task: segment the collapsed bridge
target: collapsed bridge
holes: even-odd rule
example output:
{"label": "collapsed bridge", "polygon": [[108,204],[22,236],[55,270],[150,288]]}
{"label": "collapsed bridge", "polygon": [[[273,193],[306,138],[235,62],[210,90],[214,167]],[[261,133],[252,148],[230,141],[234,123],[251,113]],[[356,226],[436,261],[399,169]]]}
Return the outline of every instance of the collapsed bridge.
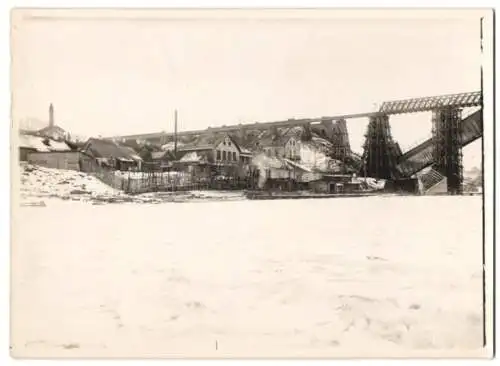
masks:
{"label": "collapsed bridge", "polygon": [[[203,130],[183,131],[175,133],[164,132],[113,137],[121,140],[138,139],[160,144],[165,143],[173,138],[195,138],[204,134],[232,133],[242,137],[250,131],[259,131],[275,128],[291,128],[299,126],[314,131],[328,140],[355,159],[361,160],[360,174],[381,179],[395,179],[408,178],[431,165],[434,173],[443,178],[447,178],[447,188],[450,193],[461,193],[462,178],[462,148],[483,136],[482,92],[467,92],[469,93],[450,94],[383,102],[378,111],[372,112],[303,119],[290,119],[282,121],[244,124],[208,128]],[[431,123],[432,137],[419,145],[403,153],[397,143],[393,140],[390,129],[389,116],[394,115],[415,113],[432,112],[432,119]],[[361,157],[350,150],[346,124],[347,119],[370,118]],[[476,108],[480,108],[462,119],[462,113],[465,108]]]}
{"label": "collapsed bridge", "polygon": [[[482,96],[479,91],[469,93],[453,94],[386,102],[381,105],[378,116],[371,116],[364,146],[363,161],[364,173],[370,176],[387,179],[408,178],[427,167],[432,166],[431,175],[447,179],[447,189],[449,193],[458,194],[462,191],[463,174],[462,159],[462,148],[482,136],[483,130]],[[389,115],[394,114],[425,112],[432,111],[432,119],[431,123],[432,137],[415,147],[404,153],[400,151],[399,147],[392,139],[389,122]],[[473,108],[482,107],[464,118],[462,118],[462,112],[464,108]]]}

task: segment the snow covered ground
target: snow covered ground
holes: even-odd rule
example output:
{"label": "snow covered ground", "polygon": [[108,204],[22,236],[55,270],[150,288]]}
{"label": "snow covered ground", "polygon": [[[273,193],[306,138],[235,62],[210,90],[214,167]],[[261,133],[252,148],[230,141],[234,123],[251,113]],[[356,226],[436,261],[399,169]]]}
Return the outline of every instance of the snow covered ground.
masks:
{"label": "snow covered ground", "polygon": [[201,204],[115,205],[94,206],[77,202],[60,200],[45,207],[19,207],[14,218],[12,257],[12,331],[11,348],[14,356],[49,357],[127,357],[246,357],[333,357],[371,355],[388,356],[431,355],[480,350],[482,341],[481,224],[481,197],[373,197],[361,199],[209,202]]}
{"label": "snow covered ground", "polygon": [[82,199],[100,196],[119,196],[124,194],[103,183],[96,178],[84,173],[70,170],[54,169],[28,164],[23,164],[21,167],[21,182],[20,189],[23,203],[32,199],[33,202],[37,198],[44,198],[55,197],[63,199],[68,199],[73,197],[77,199]]}
{"label": "snow covered ground", "polygon": [[143,203],[182,202],[190,200],[225,200],[244,199],[243,192],[229,192],[213,191],[148,193],[137,195],[128,195],[105,184],[98,179],[85,173],[70,170],[52,169],[23,163],[20,168],[20,203],[24,206],[43,206],[57,202],[57,199],[85,202],[96,204],[111,203]]}

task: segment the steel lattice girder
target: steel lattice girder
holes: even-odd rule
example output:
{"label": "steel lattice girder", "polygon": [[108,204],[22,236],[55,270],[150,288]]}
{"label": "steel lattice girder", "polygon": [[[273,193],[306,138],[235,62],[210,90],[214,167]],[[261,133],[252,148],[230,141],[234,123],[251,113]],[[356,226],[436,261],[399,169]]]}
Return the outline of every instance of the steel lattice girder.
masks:
{"label": "steel lattice girder", "polygon": [[379,112],[390,114],[409,113],[427,111],[445,107],[454,107],[458,108],[479,106],[481,103],[481,92],[469,92],[465,93],[455,94],[417,98],[384,102],[381,106]]}

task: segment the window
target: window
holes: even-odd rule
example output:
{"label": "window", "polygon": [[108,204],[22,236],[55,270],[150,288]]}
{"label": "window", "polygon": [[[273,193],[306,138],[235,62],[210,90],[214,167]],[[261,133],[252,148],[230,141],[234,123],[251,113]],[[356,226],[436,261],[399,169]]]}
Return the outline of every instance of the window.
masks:
{"label": "window", "polygon": [[231,146],[231,141],[228,141],[228,146]]}
{"label": "window", "polygon": [[217,156],[216,160],[221,160],[221,151],[219,150],[217,150]]}
{"label": "window", "polygon": [[226,151],[223,151],[222,154],[223,160],[226,160]]}
{"label": "window", "polygon": [[236,161],[237,160],[236,156],[236,152],[233,151],[233,160]]}

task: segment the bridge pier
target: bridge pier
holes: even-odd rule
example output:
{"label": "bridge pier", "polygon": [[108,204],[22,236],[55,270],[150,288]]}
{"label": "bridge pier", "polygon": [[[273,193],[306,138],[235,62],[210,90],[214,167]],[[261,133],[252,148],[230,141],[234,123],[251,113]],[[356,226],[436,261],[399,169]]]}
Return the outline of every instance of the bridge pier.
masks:
{"label": "bridge pier", "polygon": [[333,137],[332,138],[334,146],[334,158],[338,160],[345,161],[345,159],[349,157],[351,153],[348,133],[347,129],[346,120],[344,119],[340,119],[335,122],[334,127]]}
{"label": "bridge pier", "polygon": [[447,191],[451,194],[462,194],[463,175],[461,137],[460,123],[461,121],[461,111],[459,108],[447,107],[438,109],[433,111],[432,120],[433,146],[434,156],[434,169],[444,175],[447,179]]}
{"label": "bridge pier", "polygon": [[396,144],[394,143],[390,129],[389,119],[388,115],[377,116],[371,117],[368,126],[364,145],[363,162],[363,166],[360,174],[370,177],[381,179],[396,179],[396,173],[397,157],[395,153]]}

